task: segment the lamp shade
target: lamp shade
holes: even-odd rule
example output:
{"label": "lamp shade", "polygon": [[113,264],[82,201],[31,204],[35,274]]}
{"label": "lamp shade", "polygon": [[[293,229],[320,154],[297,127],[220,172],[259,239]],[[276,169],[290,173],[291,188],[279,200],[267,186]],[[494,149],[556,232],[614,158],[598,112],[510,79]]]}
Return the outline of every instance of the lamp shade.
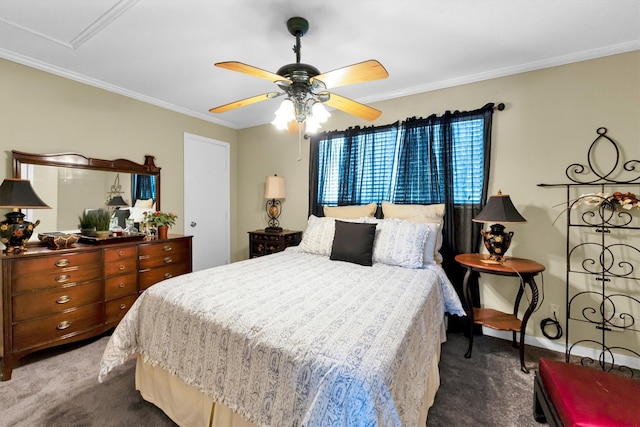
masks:
{"label": "lamp shade", "polygon": [[107,206],[116,207],[122,207],[129,206],[127,202],[120,196],[114,196],[107,204]]}
{"label": "lamp shade", "polygon": [[525,223],[526,219],[519,213],[513,204],[508,194],[503,194],[499,191],[497,195],[491,196],[482,210],[472,221],[485,223],[488,222],[492,222],[505,224],[514,223]]}
{"label": "lamp shade", "polygon": [[282,199],[286,197],[285,186],[285,181],[284,177],[282,177],[275,175],[277,176],[267,176],[265,182],[265,186],[264,199]]}
{"label": "lamp shade", "polygon": [[5,245],[4,253],[19,253],[26,249],[26,244],[32,235],[35,227],[39,224],[39,220],[34,223],[24,220],[25,214],[19,211],[19,209],[30,209],[51,208],[39,198],[32,187],[30,181],[20,179],[6,178],[0,186],[0,208],[12,209],[13,210],[5,215],[6,219],[0,223],[0,242]]}
{"label": "lamp shade", "polygon": [[47,204],[40,199],[35,192],[29,180],[16,179],[12,178],[6,178],[0,186],[0,208],[6,208],[11,209],[18,208],[29,209],[50,208]]}

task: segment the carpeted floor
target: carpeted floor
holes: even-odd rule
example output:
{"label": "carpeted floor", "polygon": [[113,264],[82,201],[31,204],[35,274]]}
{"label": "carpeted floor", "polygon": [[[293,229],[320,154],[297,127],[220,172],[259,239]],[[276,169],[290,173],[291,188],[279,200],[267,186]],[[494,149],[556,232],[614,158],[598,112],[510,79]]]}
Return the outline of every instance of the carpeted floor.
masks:
{"label": "carpeted floor", "polygon": [[[175,425],[156,407],[144,401],[134,387],[134,361],[113,371],[101,385],[97,381],[98,365],[108,337],[100,338],[28,355],[14,371],[10,381],[0,383],[0,426],[151,426],[158,427]],[[428,418],[427,427],[452,426],[538,426],[532,416],[533,371],[540,357],[561,359],[564,355],[527,346],[527,365],[531,372],[528,376],[520,371],[518,353],[509,342],[489,337],[475,337],[473,358],[464,359],[467,341],[461,334],[451,334],[443,347],[440,366],[441,374],[441,385]]]}

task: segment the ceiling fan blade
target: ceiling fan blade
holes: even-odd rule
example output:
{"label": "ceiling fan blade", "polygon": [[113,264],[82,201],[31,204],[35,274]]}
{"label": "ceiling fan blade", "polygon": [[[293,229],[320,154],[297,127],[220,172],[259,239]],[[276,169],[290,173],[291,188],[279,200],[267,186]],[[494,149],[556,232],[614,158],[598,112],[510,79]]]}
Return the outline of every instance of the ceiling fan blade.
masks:
{"label": "ceiling fan blade", "polygon": [[317,75],[310,80],[320,80],[325,84],[327,88],[332,88],[368,81],[383,79],[388,77],[388,73],[384,67],[376,60],[370,60],[355,64]]}
{"label": "ceiling fan blade", "polygon": [[331,93],[329,99],[323,103],[347,113],[361,118],[370,121],[377,119],[381,115],[381,111],[363,104],[357,102],[345,97]]}
{"label": "ceiling fan blade", "polygon": [[226,62],[221,62],[214,64],[215,66],[242,73],[268,80],[274,82],[287,79],[277,74],[255,67],[240,62],[232,61]]}
{"label": "ceiling fan blade", "polygon": [[240,100],[236,101],[216,107],[210,109],[209,112],[214,113],[222,113],[234,109],[242,107],[277,97],[278,96],[282,95],[282,93],[274,92],[267,93]]}

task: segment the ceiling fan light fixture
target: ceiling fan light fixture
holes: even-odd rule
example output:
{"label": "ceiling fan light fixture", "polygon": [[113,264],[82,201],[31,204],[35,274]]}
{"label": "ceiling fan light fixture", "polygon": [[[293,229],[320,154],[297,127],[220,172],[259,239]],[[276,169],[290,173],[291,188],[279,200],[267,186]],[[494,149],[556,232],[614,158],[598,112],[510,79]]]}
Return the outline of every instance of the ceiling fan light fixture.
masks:
{"label": "ceiling fan light fixture", "polygon": [[279,108],[275,113],[275,118],[271,123],[277,128],[283,130],[288,130],[288,123],[293,120],[295,120],[294,106],[293,102],[289,99],[284,99]]}
{"label": "ceiling fan light fixture", "polygon": [[308,133],[313,133],[317,132],[320,128],[321,126],[319,122],[312,115],[305,120],[305,132]]}
{"label": "ceiling fan light fixture", "polygon": [[311,114],[314,119],[319,123],[325,123],[331,115],[326,109],[324,105],[320,102],[315,102],[312,107],[311,110]]}

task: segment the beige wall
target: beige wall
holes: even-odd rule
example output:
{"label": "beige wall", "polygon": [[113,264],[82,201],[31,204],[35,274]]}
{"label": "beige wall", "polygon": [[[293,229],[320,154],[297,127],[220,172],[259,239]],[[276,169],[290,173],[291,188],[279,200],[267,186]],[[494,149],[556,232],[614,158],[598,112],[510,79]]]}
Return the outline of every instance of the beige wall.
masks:
{"label": "beige wall", "polygon": [[[548,315],[548,303],[564,304],[564,228],[561,222],[551,225],[560,210],[554,206],[564,201],[563,191],[536,187],[540,183],[564,182],[564,170],[570,163],[585,160],[586,150],[595,138],[595,130],[601,126],[608,127],[610,136],[621,145],[625,159],[640,158],[640,51],[440,90],[373,104],[384,112],[376,124],[386,124],[412,116],[423,116],[455,109],[466,110],[478,108],[488,102],[504,102],[508,107],[494,116],[490,194],[500,189],[509,194],[529,223],[511,227],[516,234],[509,254],[537,260],[547,267],[544,277],[545,303],[528,324],[527,333],[540,337],[539,321]],[[87,156],[107,159],[121,157],[141,162],[145,154],[153,154],[162,170],[162,208],[183,215],[183,133],[187,132],[231,143],[231,260],[248,258],[248,231],[266,227],[263,193],[265,176],[276,173],[286,178],[287,195],[280,222],[285,228],[304,229],[307,217],[308,195],[308,140],[302,140],[302,160],[298,161],[298,137],[277,131],[270,125],[237,131],[176,113],[0,59],[0,143],[6,159],[0,165],[0,175],[11,177],[10,150],[15,149],[39,153],[78,152]],[[482,288],[484,305],[509,311],[517,288],[512,280],[492,277]],[[325,129],[344,129],[350,126],[371,124],[334,111]],[[173,230],[183,232],[181,222]]]}
{"label": "beige wall", "polygon": [[[537,187],[539,183],[565,182],[564,171],[572,162],[585,162],[587,149],[596,136],[596,128],[604,126],[622,148],[625,159],[640,159],[640,51],[598,59],[455,87],[372,104],[384,112],[375,124],[386,124],[413,116],[425,116],[450,110],[468,110],[478,108],[489,102],[504,102],[507,109],[494,115],[490,184],[490,193],[494,194],[500,189],[511,196],[518,209],[529,222],[509,227],[516,233],[509,255],[534,259],[545,265],[544,282],[545,301],[539,312],[534,314],[527,327],[527,333],[541,337],[539,322],[548,316],[550,302],[564,306],[565,256],[564,226],[562,221],[551,224],[562,209],[554,206],[564,201],[564,191]],[[238,188],[241,195],[238,201],[238,227],[240,248],[246,256],[248,249],[247,237],[240,235],[244,231],[264,227],[266,223],[262,194],[265,176],[274,173],[286,177],[287,197],[283,204],[281,226],[292,229],[304,229],[308,211],[308,141],[304,139],[302,161],[297,161],[297,135],[287,135],[267,125],[240,131],[238,149]],[[484,305],[508,311],[512,310],[517,283],[510,279],[490,277],[483,280],[482,292]],[[334,112],[324,129],[343,129],[350,126],[367,124],[339,112]],[[636,236],[635,244],[640,247],[640,240]]]}
{"label": "beige wall", "polygon": [[[0,176],[12,177],[11,150],[15,149],[36,153],[49,153],[76,152],[89,157],[104,159],[125,158],[139,163],[143,163],[145,154],[154,155],[156,164],[161,168],[161,209],[177,213],[179,219],[172,232],[183,233],[182,219],[183,213],[183,134],[186,132],[230,143],[231,221],[232,230],[236,229],[237,134],[235,130],[177,113],[11,62],[0,59],[0,147],[4,153],[4,161],[0,162]],[[236,233],[231,232],[232,258],[237,250]],[[46,195],[40,195],[49,204]]]}

